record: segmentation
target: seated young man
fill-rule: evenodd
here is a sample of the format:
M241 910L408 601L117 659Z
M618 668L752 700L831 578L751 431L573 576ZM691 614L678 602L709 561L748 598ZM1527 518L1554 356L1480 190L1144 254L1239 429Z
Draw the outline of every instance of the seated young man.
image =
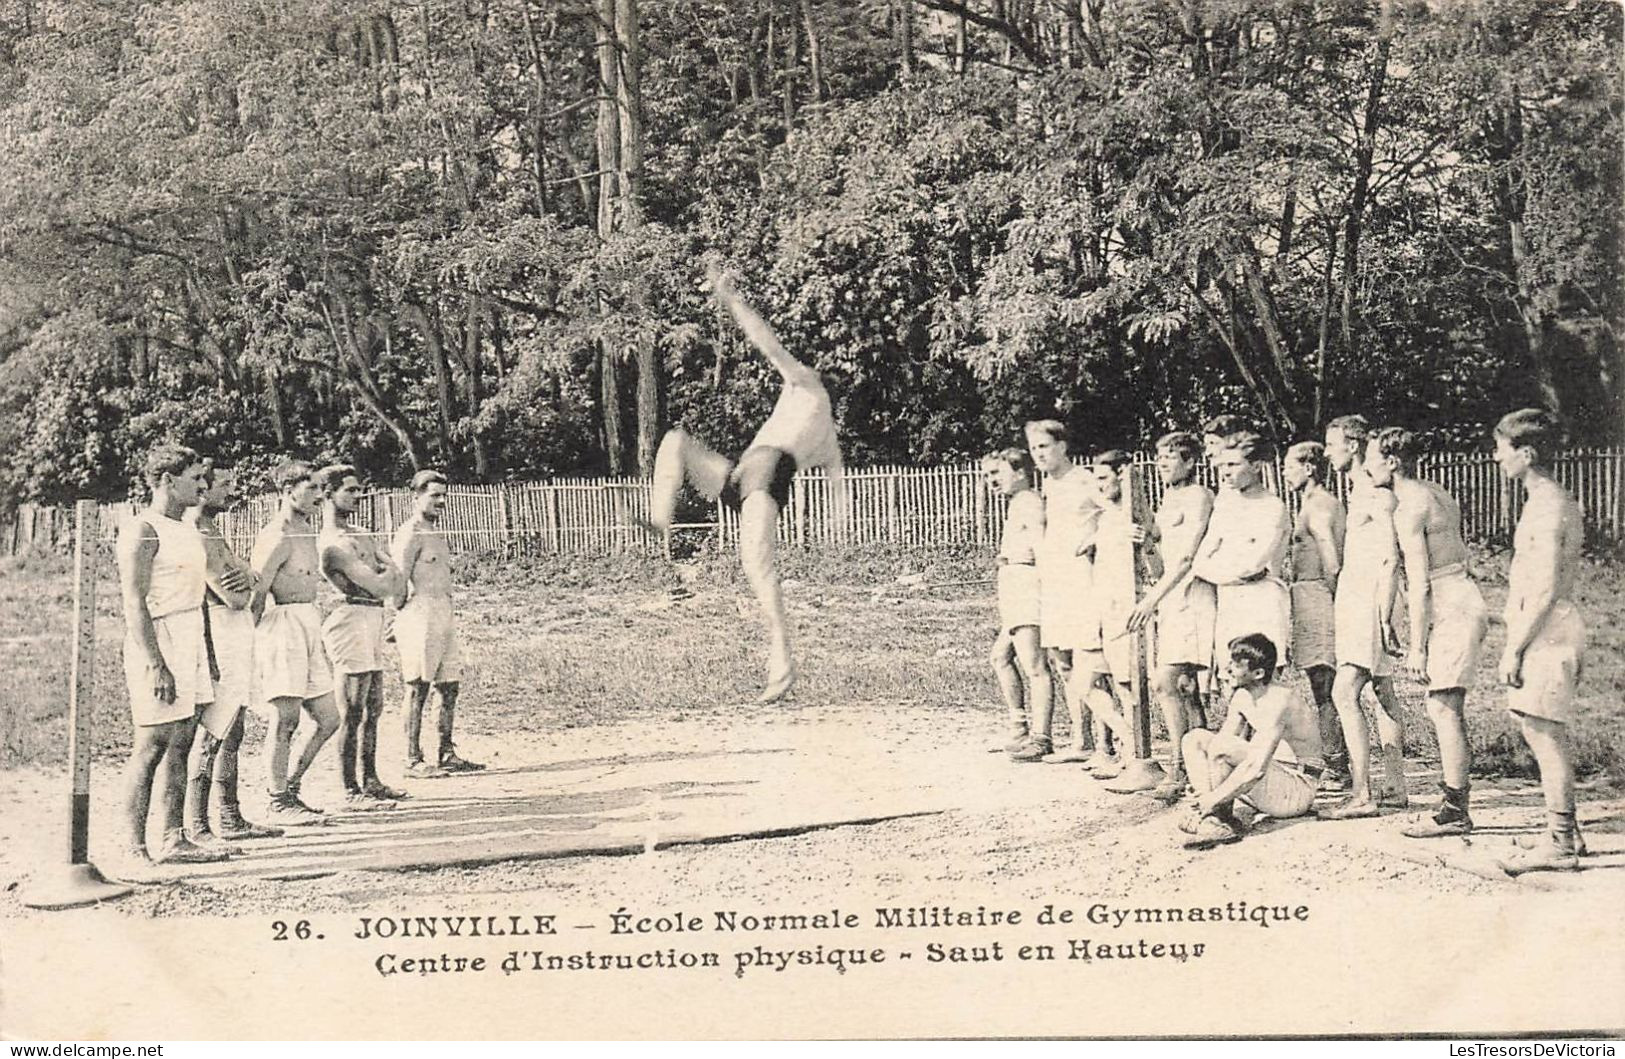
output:
M1231 639L1226 675L1233 690L1223 729L1216 733L1198 729L1185 735L1184 757L1190 781L1197 794L1196 809L1180 829L1191 836L1184 845L1201 849L1241 839L1246 826L1234 811L1238 800L1265 817L1288 818L1305 815L1311 808L1323 768L1320 729L1317 714L1296 691L1273 683L1278 661L1276 647L1268 637L1255 633Z

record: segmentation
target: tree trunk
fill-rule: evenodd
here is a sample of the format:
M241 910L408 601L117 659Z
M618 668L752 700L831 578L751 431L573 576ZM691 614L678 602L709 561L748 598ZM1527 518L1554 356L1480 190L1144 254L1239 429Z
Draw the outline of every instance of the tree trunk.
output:
M901 69L904 76L912 77L916 71L913 8L913 0L897 0L896 16L897 20L897 37L900 56Z
M426 353L434 376L437 401L437 441L442 460L449 462L453 456L451 437L451 423L455 415L454 399L448 361L439 328L423 306L413 303L407 303L402 306L402 314L406 321L418 329L423 338Z
M1362 124L1356 150L1354 183L1345 225L1344 242L1345 261L1341 303L1341 336L1345 349L1352 349L1352 319L1354 312L1354 294L1358 275L1360 242L1372 171L1376 134L1381 118L1380 110L1391 46L1391 38L1384 36L1376 43Z
M803 27L807 40L807 51L812 97L815 102L822 102L826 97L820 38L812 7L811 0L798 0Z
M619 108L620 226L623 231L636 230L643 222L642 194L644 149L641 98L641 45L638 0L616 0L616 30L620 45L620 60L616 96ZM639 343L636 354L637 386L637 457L640 474L652 476L654 456L660 433L660 363L651 339ZM793 38L795 30L793 20L788 27Z
M1506 231L1511 276L1514 281L1514 301L1527 345L1528 364L1534 383L1540 392L1543 404L1554 413L1563 414L1563 405L1547 350L1546 334L1548 321L1545 311L1540 308L1531 274L1526 228L1526 183L1528 176L1523 164L1524 136L1521 115L1521 93L1516 83L1511 83L1499 108L1496 132L1501 163L1495 185L1495 193Z

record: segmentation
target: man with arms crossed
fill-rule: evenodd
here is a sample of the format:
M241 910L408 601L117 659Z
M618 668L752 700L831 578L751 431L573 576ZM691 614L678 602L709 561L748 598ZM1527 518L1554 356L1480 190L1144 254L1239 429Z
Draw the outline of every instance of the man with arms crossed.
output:
M1328 787L1347 789L1347 754L1344 746L1341 723L1332 695L1336 672L1334 636L1334 589L1340 568L1346 521L1341 503L1325 486L1330 468L1322 443L1307 440L1289 447L1282 465L1283 485L1298 495L1299 507L1288 554L1292 623L1291 661L1306 674L1320 721Z
M1249 634L1262 633L1275 647L1274 657L1278 662L1290 636L1290 598L1286 585L1279 578L1290 533L1290 523L1285 504L1264 487L1258 463L1266 457L1265 444L1256 434L1232 435L1215 457L1221 485L1207 529L1193 565L1194 575L1216 586L1217 607L1214 640L1221 644Z
M1380 806L1404 807L1408 802L1403 772L1403 734L1400 707L1393 685L1389 647L1392 641L1390 623L1397 585L1398 547L1392 517L1395 500L1392 490L1374 488L1364 466L1371 426L1364 417L1356 414L1333 419L1325 430L1325 451L1333 469L1348 473L1351 479L1343 560L1334 597L1334 648L1338 669L1332 697L1340 718L1349 759L1352 794L1348 801L1320 812L1323 819L1344 819L1376 816ZM1369 684L1378 702L1377 725L1384 757L1385 791L1373 800L1370 775L1370 741L1359 693Z
M707 273L713 291L754 345L780 373L784 385L770 415L736 463L679 428L666 433L657 452L651 490L650 526L663 534L670 530L680 490L686 478L708 499L719 500L739 512L740 553L745 575L763 611L769 642L767 686L759 701L766 704L786 697L797 679L776 559L776 527L779 514L788 503L791 482L798 468L826 467L839 521L844 521L843 465L828 395L818 371L797 361L783 346L769 325L740 297L731 278L712 265Z
M1581 672L1586 635L1585 623L1573 601L1583 539L1582 517L1576 502L1552 477L1552 463L1562 439L1562 428L1551 412L1526 408L1503 417L1495 428L1495 460L1508 479L1523 482L1527 497L1515 531L1505 615L1507 638L1499 675L1508 688L1508 708L1519 721L1526 742L1538 762L1548 822L1547 838L1525 853L1502 861L1509 874L1551 870L1576 871L1585 849L1576 818L1573 763L1568 725Z
M1188 781L1183 764L1183 739L1188 729L1205 727L1197 673L1211 665L1216 604L1214 585L1192 576L1195 553L1206 532L1213 507L1213 495L1196 480L1199 441L1192 434L1177 432L1164 435L1156 444L1157 470L1165 490L1154 520L1164 569L1161 578L1147 590L1129 617L1129 629L1140 630L1156 617L1156 667L1152 685L1170 735L1172 761L1164 780L1148 794L1170 806L1181 797Z
M999 553L996 582L999 629L989 657L1007 708L1010 742L1002 748L1011 755L1022 749L1030 734L1033 714L1049 715L1054 683L1039 642L1039 589L1035 550L1042 539L1044 524L1043 502L1032 484L1033 463L1027 452L1015 446L986 455L981 464L990 489L1008 500Z
M206 846L205 839L238 840L281 836L283 830L248 822L241 813L239 798L239 752L244 733L244 707L252 703L255 625L250 609L252 582L249 566L233 553L215 518L229 507L234 484L231 472L211 466L199 504L188 511L188 522L200 533L206 550L207 587L204 605L209 645L215 665L214 701L203 710L193 742L186 799L186 831L195 842ZM211 804L219 822L210 825Z
M143 477L152 491L152 503L121 527L117 547L126 629L123 658L134 728L131 751L123 778L124 861L136 872L154 862L192 864L224 860L229 854L196 846L184 835L183 802L187 761L198 707L213 700L202 613L207 567L205 546L196 529L180 520L187 507L196 503L204 487L205 466L193 449L163 444L148 453ZM146 841L147 816L156 789L163 826L162 845L156 857L149 857Z
M323 823L326 815L301 801L299 793L301 779L341 723L334 701L331 669L322 644L321 619L315 603L320 577L313 519L322 498L309 463L288 460L275 470L273 478L282 500L278 511L256 537L251 559L256 581L250 606L257 619L254 651L259 694L271 711L268 771L270 790L268 815L279 826ZM304 710L315 725L291 768L292 743Z
M1092 564L1085 554L1092 545L1100 511L1085 471L1074 466L1068 454L1064 426L1057 420L1029 421L1023 429L1034 465L1044 474L1045 523L1043 536L1036 552L1040 599L1040 643L1045 649L1049 665L1061 685L1072 722L1073 746L1056 754L1051 737L1052 710L1039 714L1035 706L1030 742L1011 756L1018 761L1077 762L1089 760L1086 745L1087 713L1081 688L1073 686L1072 652L1081 645L1088 649L1087 634L1092 629L1098 651L1098 623L1090 607Z
M1416 478L1417 443L1411 431L1392 426L1378 431L1369 443L1365 470L1375 487L1392 489L1396 502L1393 519L1406 578L1410 644L1405 669L1427 688L1426 709L1435 729L1441 758L1443 801L1432 817L1414 821L1402 831L1407 837L1422 838L1469 834L1473 825L1469 814L1470 754L1464 713L1467 688L1474 680L1488 623L1486 604L1478 588L1467 575L1467 548L1462 537L1460 505L1440 486Z
M1192 837L1184 843L1189 848L1205 848L1241 839L1247 825L1233 811L1238 799L1266 817L1282 819L1306 815L1312 806L1321 770L1320 729L1315 713L1296 692L1274 682L1279 660L1274 645L1265 635L1254 633L1230 641L1226 676L1232 690L1228 715L1220 732L1196 731L1186 735L1185 757L1197 796L1194 812L1180 829Z
M400 576L396 598L400 608L394 627L406 687L404 707L408 757L406 775L423 778L483 770L486 766L465 760L456 754L453 738L456 705L461 680L461 660L451 597L450 553L444 534L438 530L448 490L445 476L431 469L414 474L411 485L414 496L414 515L394 533L391 551ZM431 687L439 700L437 764L425 763L421 748L422 721Z
M386 786L377 775L377 728L383 705L382 649L384 602L400 593L400 575L393 562L376 544L372 535L352 523L363 494L363 484L354 466L340 464L323 468L316 476L317 486L325 497L323 526L318 542L322 574L342 596L323 624L323 641L343 704L343 734L341 740L341 771L348 806L361 809L390 808L405 795Z

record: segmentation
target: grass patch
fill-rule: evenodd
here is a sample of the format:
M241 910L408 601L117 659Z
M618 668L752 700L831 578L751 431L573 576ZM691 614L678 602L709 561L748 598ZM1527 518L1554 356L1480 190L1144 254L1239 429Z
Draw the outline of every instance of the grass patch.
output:
M629 718L702 716L753 700L763 678L765 651L754 606L733 556L701 549L676 566L649 557L459 557L454 564L467 674L458 724L482 733L605 725ZM987 710L992 732L998 696L984 658L994 623L991 584L958 584L991 576L989 555L969 547L925 550L897 548L811 551L785 555L782 566L802 677L795 710L813 710L826 703ZM0 688L0 767L63 762L72 606L68 559L47 555L0 564L0 661L12 678ZM1613 560L1587 560L1578 600L1592 632L1573 732L1580 772L1625 782L1625 710L1625 566ZM1468 711L1477 773L1532 776L1535 769L1494 681L1505 632L1498 615L1505 598L1506 552L1475 552L1473 571L1495 615ZM121 609L109 555L99 584L94 746L105 754L127 748L130 726L121 663ZM1431 755L1434 741L1417 687L1400 680L1411 751ZM393 704L401 694L398 674L386 673L386 694ZM674 602L669 591L682 584L693 596Z

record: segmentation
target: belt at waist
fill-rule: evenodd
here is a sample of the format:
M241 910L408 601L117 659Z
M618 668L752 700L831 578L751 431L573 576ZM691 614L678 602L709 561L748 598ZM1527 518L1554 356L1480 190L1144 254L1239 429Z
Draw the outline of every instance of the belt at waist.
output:
M152 621L156 621L175 617L193 613L201 613L202 607L201 603L196 606L182 608L168 611L164 613L150 615Z
M1458 576L1465 576L1467 568L1464 561L1449 564L1429 571L1429 581L1436 581Z
M1032 559L1024 560L1016 560L1001 556L998 559L998 565L1004 566L1008 565L1013 566L1035 566L1036 562Z
M365 607L382 608L384 605L383 601L371 597L345 596L342 601L342 605Z
M1323 576L1321 577L1312 577L1294 578L1290 584L1331 584L1333 579Z
M1308 779L1319 780L1326 772L1323 766L1298 762L1276 759L1276 764L1293 771L1297 771Z

